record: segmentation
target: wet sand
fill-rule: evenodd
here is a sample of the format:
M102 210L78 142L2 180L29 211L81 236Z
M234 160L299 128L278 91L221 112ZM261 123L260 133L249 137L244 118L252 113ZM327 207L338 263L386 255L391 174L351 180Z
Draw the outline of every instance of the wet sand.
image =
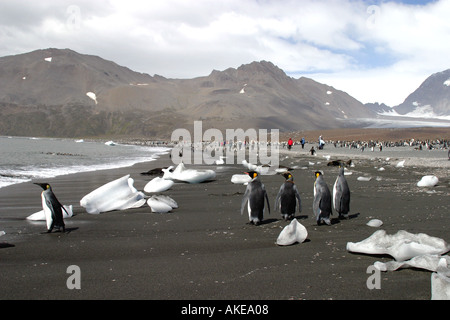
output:
M0 229L7 233L0 238L0 299L71 299L244 300L346 300L350 299L365 300L428 300L431 296L431 272L408 269L381 274L381 289L368 290L366 283L368 277L367 268L376 261L391 261L392 257L353 254L346 251L346 244L363 240L380 228L392 233L403 230L442 238L449 242L450 227L448 160L442 168L411 164L397 169L395 161L386 161L386 152L381 157L352 155L355 165L347 179L352 193L350 220L334 220L331 226L317 226L312 214L314 170L323 170L325 179L331 189L338 172L337 167L329 167L323 155L331 155L330 161L342 158L338 151L328 147L312 157L298 145L291 151L281 150L280 165L299 166L292 172L301 194L303 210L296 218L307 228L308 236L304 243L281 247L275 244L278 235L287 224L273 208L276 195L283 180L281 175L262 176L271 204L271 214L266 214L264 223L258 226L249 225L247 213L239 214L245 186L230 183L231 175L246 171L241 164L206 167L217 171L216 181L194 185L178 183L164 193L177 201L179 208L168 214L153 214L147 205L138 209L90 215L78 204L81 198L94 189L114 179L130 174L135 180L135 187L141 191L150 178L139 173L172 164L166 155L155 161L126 168L63 176L48 180L60 201L74 206L75 216L65 221L68 232L45 234L45 223L24 220L27 216L41 209L40 188L30 182L0 189ZM66 269L72 265L79 266L81 273L81 289L68 290L66 283L70 275ZM439 185L432 188L420 188L415 185L426 173L439 176ZM381 228L370 227L365 224L374 217L385 222ZM357 181L358 176L371 176L371 181ZM382 165L385 171L377 171Z

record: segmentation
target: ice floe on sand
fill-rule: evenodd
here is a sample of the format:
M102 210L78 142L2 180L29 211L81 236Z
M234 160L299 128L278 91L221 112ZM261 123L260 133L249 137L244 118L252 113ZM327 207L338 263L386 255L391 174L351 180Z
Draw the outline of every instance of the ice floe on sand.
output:
M249 175L245 174L233 174L231 178L231 182L235 184L247 184L251 181L251 177Z
M216 173L212 170L205 170L187 169L182 161L172 172L173 167L166 168L168 169L163 169L164 174L162 179L181 181L194 184L212 180L216 178Z
M167 196L159 195L153 195L152 197L147 200L147 203L151 209L152 212L157 213L166 213L172 211L172 209L174 209L178 208L178 205L175 200Z
M84 197L80 201L80 205L85 208L88 213L95 214L116 210L123 210L140 207L146 202L144 194L133 187L134 181L129 174L123 177L110 182L96 189Z
M423 233L415 234L402 230L393 235L389 235L383 230L378 230L366 239L356 243L348 242L347 249L349 252L369 254L387 254L394 257L395 261L383 262L376 261L373 266L381 271L393 271L402 268L409 268L424 269L433 272L431 276L431 300L450 300L450 256L441 256L450 251L450 245L442 239L430 236Z
M151 193L163 192L169 189L174 185L174 181L172 180L167 180L160 177L156 177L146 184L144 188L144 192Z
M26 218L27 220L36 221L44 221L46 220L46 216L45 215L44 210L42 210L32 214ZM71 205L63 205L63 206L65 210L62 210L63 216L64 219L69 218L73 216L73 206Z
M347 250L351 252L369 254L387 254L393 257L397 261L404 261L419 255L428 254L444 254L450 250L450 246L442 239L430 236L423 233L413 234L403 230L398 231L396 234L388 235L385 230L378 230L366 239L356 243L352 242L347 242Z
M300 223L295 219L293 219L290 224L285 227L281 232L278 237L276 243L281 246L286 246L291 245L297 243L301 243L305 241L307 237L308 234L306 228Z
M438 177L437 177L433 175L425 175L427 176L423 176L421 179L417 184L418 187L433 187L438 184L439 180Z
M373 219L369 221L365 224L368 226L373 227L379 227L384 224L383 223L381 220L377 219Z

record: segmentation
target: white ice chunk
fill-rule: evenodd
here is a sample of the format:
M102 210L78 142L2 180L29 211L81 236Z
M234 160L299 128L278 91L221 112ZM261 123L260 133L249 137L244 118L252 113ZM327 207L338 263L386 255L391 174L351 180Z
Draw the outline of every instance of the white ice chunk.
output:
M146 184L144 188L144 191L148 193L152 193L161 192L165 191L169 189L174 185L174 181L172 180L167 180L160 177L156 177Z
M45 215L44 210L42 210L35 213L34 213L26 218L27 220L36 221L45 221L46 219ZM62 210L63 216L64 219L69 218L73 216L73 206L71 205L63 205L63 207L67 210Z
M385 263L378 261L374 263L374 266L381 271L394 271L403 268L414 268L427 270L432 272L437 271L440 259L445 259L450 266L450 256L445 256L425 254L425 255L416 256L409 260L405 261L390 261Z
M221 165L225 164L225 161L226 157L222 156L220 156L220 159L216 160L215 163L217 165Z
M85 208L88 213L95 214L116 210L123 210L140 207L145 203L144 194L138 191L133 187L134 181L128 174L126 176L110 182L96 189L84 197L80 201L80 205Z
M364 181L366 182L371 180L373 178L371 177L365 177L361 176L356 179L359 181Z
M403 161L399 161L396 165L396 167L404 167L405 160L401 160Z
M442 239L429 236L423 233L415 234L402 230L393 235L387 235L385 230L378 230L372 234L369 238L356 243L350 242L347 243L347 250L350 252L370 254L387 254L392 256L397 261L404 261L419 255L428 254L444 254L450 250L450 246Z
M303 243L306 239L308 234L306 228L300 223L295 219L293 219L291 223L284 228L279 235L277 239L276 244L282 246L286 246L291 245L298 242L299 243Z
M216 173L212 170L203 170L187 169L182 162L170 173L170 168L166 169L163 169L164 174L163 177L165 179L172 180L176 180L190 183L194 184L199 183L210 180L212 180L216 177Z
M50 62L52 61L52 57L48 57L44 59L45 61Z
M231 182L235 184L245 184L251 181L251 177L249 175L245 174L234 174L231 178Z
M155 195L148 199L147 203L151 209L153 213L165 213L169 212L173 209L178 208L178 204L171 198L167 196Z
M449 267L450 263L448 259L442 257L439 261L438 266L436 272L432 273L431 278L431 300L450 300L450 271Z
M435 186L438 182L439 180L436 176L432 175L425 175L427 176L423 176L419 182L417 184L418 187L431 187Z
M373 219L369 221L365 224L368 226L373 227L379 227L384 223L381 220L377 219Z
M0 231L0 236L2 236L6 234L6 232L4 231Z

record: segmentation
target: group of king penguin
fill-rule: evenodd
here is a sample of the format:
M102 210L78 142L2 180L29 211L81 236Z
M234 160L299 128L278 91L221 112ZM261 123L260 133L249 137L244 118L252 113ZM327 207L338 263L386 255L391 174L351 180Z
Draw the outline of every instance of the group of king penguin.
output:
M346 179L344 175L344 162L339 162L339 173L333 187L333 195L330 191L321 171L315 171L313 211L318 225L324 224L331 225L332 207L338 213L340 219L346 219L350 210L350 190ZM248 184L241 203L241 215L244 211L246 202L248 205L249 224L259 225L263 220L265 205L267 201L267 209L270 214L270 206L266 190L264 185L260 179L258 173L254 171L246 172L252 180ZM290 220L294 218L297 208L298 201L298 212L302 212L301 198L291 172L287 171L282 174L286 181L281 186L275 200L275 210L279 210L284 220Z
M331 225L332 206L339 215L339 218L347 218L350 207L350 191L344 173L344 162L339 163L340 168L339 173L333 188L333 198L320 170L315 172L313 211L318 225L323 224ZM270 206L269 201L265 187L259 177L258 173L254 171L247 172L252 180L248 184L241 205L241 214L243 214L245 208L245 204L248 203L249 223L257 225L263 221L264 215L265 201L270 214ZM275 210L279 210L284 220L290 220L294 218L298 201L298 211L302 212L301 200L299 192L292 175L288 170L282 174L286 180L281 186L275 200ZM48 183L34 183L41 186L43 190L41 194L42 204L46 218L48 233L52 232L53 228L65 232L65 225L62 210L66 210L56 197Z

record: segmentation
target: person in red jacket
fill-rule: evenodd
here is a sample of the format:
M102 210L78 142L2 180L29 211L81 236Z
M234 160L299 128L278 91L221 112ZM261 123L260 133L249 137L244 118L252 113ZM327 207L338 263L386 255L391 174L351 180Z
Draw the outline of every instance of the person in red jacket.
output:
M293 140L290 138L288 141L288 148L290 151L293 145Z

